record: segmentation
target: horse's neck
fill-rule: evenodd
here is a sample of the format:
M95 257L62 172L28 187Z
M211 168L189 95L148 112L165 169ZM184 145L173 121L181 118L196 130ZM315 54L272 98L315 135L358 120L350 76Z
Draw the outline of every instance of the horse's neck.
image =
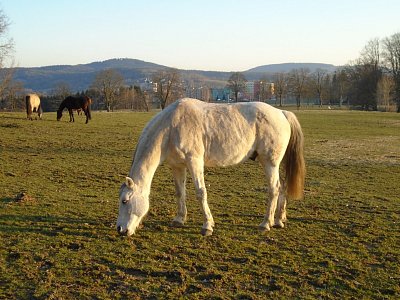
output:
M134 159L129 175L134 181L141 189L144 195L149 195L150 191L151 183L154 175L158 167L162 163L163 150L162 139L155 138L151 143L149 143L150 139L147 139L138 144Z
M64 101L60 104L59 111L62 111L66 106Z

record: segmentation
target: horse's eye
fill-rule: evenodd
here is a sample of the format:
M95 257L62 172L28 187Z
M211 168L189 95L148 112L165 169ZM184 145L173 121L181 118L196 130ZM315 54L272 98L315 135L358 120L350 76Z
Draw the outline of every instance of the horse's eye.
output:
M123 199L122 202L122 204L125 204L129 201L127 199Z

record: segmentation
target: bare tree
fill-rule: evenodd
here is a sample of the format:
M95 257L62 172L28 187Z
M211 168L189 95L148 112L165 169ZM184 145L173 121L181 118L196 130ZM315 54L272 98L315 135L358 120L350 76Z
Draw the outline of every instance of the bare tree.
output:
M326 82L327 74L327 70L318 69L312 74L311 79L311 85L317 95L318 99L319 106L322 107L323 102L323 98L327 89Z
M155 96L158 100L162 109L163 109L170 104L179 98L183 97L183 89L181 83L181 76L179 70L172 68L168 68L158 72L154 74L152 80L156 85L156 89Z
M71 95L72 93L71 89L68 83L59 81L61 82L58 82L52 91L53 97L52 105L59 106L61 103L66 97Z
M235 100L237 103L239 93L243 92L245 89L246 84L247 80L243 74L239 72L234 72L230 77L228 80L228 82L227 87L231 89L234 94Z
M397 112L400 112L400 32L395 34L383 40L383 55L393 77L395 84L395 97L397 105Z
M266 76L263 76L257 83L259 86L259 88L257 92L255 91L254 99L257 101L265 102L267 99L271 99L273 92L273 84L272 84L267 80Z
M288 78L287 74L283 72L279 72L274 74L274 90L278 101L278 105L281 106L283 106L283 97L286 95L288 87Z
M14 43L12 39L7 36L8 29L10 24L8 18L0 8L0 95L3 95L3 93L12 80L14 71L12 67L13 63L12 59L12 55L14 50ZM9 65L9 68L6 66Z
M103 98L105 106L107 112L113 111L118 101L118 97L120 90L124 83L124 79L122 75L118 72L112 69L107 69L98 73L94 80L92 84L93 89L99 91Z
M332 77L331 87L332 89L332 98L336 100L339 104L339 107L341 107L346 97L346 95L349 89L349 84L348 75L346 69L342 69L335 71L335 72Z
M8 59L9 59L14 49L14 43L12 39L7 37L7 34L10 23L7 17L1 9L0 10L0 68L4 68Z
M390 108L395 104L394 100L395 86L395 82L392 76L390 75L383 75L379 81L378 83L377 90L377 104L385 111L390 111Z
M361 56L360 58L361 64L367 64L372 65L374 70L378 70L380 63L380 42L378 38L377 38L369 40L366 45L362 51L361 52Z
M148 95L143 91L142 91L140 87L136 86L134 86L134 96L135 102L138 108L141 110L149 111L150 108L149 107L147 99L148 99Z
M291 90L294 95L296 99L296 102L297 108L300 108L302 98L306 92L306 90L309 78L309 73L310 73L309 69L305 68L301 68L299 69L295 69L290 72L289 77L289 82L291 89Z
M4 91L3 92L5 100L5 102L3 106L13 111L21 109L24 107L24 90L23 83L18 81L11 81L6 87Z

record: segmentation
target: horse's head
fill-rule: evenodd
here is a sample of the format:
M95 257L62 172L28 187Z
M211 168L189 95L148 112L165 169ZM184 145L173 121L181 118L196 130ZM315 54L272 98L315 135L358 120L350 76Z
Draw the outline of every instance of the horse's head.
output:
M62 115L62 110L58 110L57 113L57 121L59 121L61 119Z
M132 179L127 177L125 183L121 186L119 194L119 213L117 223L117 230L120 235L125 235L129 236L135 233L136 230L140 224L143 217L145 216L149 209L149 204L148 197L142 195Z

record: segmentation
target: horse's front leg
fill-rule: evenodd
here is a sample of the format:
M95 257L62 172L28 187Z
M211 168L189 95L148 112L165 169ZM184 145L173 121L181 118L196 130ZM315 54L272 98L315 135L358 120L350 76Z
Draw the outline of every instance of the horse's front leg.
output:
M267 202L267 210L263 222L259 226L260 231L269 231L274 224L274 217L278 200L280 188L279 173L279 166L268 165L264 167L269 186L269 199Z
M187 215L186 200L186 167L173 167L172 170L174 178L175 186L175 196L177 203L178 210L176 215L172 222L172 226L177 227L182 227L186 220Z
M201 203L201 209L204 217L204 221L201 232L203 236L208 236L213 234L214 221L211 212L208 205L207 198L207 193L204 180L204 161L201 159L193 159L188 163L189 170L195 185L196 195L197 200Z
M74 122L74 118L73 111L72 109L69 109L70 121L70 122Z

